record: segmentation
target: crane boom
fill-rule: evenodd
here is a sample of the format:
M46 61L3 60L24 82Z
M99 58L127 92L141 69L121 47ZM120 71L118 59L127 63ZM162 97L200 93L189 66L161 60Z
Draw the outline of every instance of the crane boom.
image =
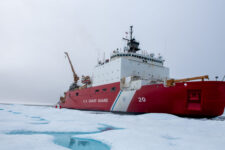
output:
M70 59L68 52L64 52L67 57L71 67L71 69L73 73L74 83L78 83L76 82L80 79L79 78L75 72L74 68Z
M195 80L202 79L200 80L204 81L204 79L209 79L208 75L204 75L206 76L201 76L189 78L179 79L178 80L172 79L166 81L166 85L169 86L171 86L175 84L173 83L185 82L193 80Z

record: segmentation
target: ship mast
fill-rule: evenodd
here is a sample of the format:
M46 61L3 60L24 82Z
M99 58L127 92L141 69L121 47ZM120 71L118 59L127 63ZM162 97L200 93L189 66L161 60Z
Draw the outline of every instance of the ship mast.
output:
M134 39L132 38L133 30L133 26L130 26L130 40Z
M130 26L130 39L124 38L122 39L127 41L127 44L128 50L126 51L135 53L140 50L139 48L139 44L141 44L134 39L136 38L133 38L133 26Z

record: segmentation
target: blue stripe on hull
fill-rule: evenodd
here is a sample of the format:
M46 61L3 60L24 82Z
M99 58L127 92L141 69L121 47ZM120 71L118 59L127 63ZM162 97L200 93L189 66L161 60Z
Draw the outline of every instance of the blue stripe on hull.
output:
M116 99L116 100L113 105L111 110L112 112L114 108L122 92L121 90Z

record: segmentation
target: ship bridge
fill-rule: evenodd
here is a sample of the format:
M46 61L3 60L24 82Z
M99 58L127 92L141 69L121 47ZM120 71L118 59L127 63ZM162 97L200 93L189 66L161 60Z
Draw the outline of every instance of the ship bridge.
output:
M157 57L159 58L154 57L154 54L146 54L148 53L144 54L132 53L125 52L113 51L113 55L112 53L110 58L113 62L113 60L121 57L132 59L135 60L139 62L141 61L142 62L156 65L163 66L163 64L165 60L162 59L162 56Z

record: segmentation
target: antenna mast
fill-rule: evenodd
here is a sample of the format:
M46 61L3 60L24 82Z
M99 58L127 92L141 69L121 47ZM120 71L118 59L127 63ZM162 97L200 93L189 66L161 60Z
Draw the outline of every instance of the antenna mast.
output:
M132 52L135 53L140 50L139 47L139 42L136 41L133 37L133 26L130 26L130 39L124 38L122 39L127 41L128 52Z
M133 28L133 26L130 26L130 42L132 40Z

